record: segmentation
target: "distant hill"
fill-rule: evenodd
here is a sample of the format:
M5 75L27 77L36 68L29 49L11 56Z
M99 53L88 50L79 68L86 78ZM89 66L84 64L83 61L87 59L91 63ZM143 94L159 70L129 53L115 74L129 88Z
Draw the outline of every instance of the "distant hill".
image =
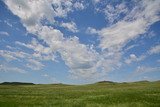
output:
M140 81L130 82L121 82L124 83L145 83L156 82L160 82L160 80L156 81L153 81L144 80ZM96 83L100 84L117 84L119 82L107 81L100 81L98 82L95 83L98 84Z
M100 81L96 83L99 83L97 84L106 83L113 84L117 82L109 81Z
M30 83L18 82L2 82L4 83L0 83L0 85L34 85L34 83Z
M118 84L127 84L134 83L132 84L136 83L134 84L141 83L154 83L152 82L156 83L154 82L160 83L160 80L154 81L150 81L145 80L141 81L129 82L124 82L120 83L111 81L100 81L92 84L98 84L102 85L101 84L103 85L107 84L105 85L110 84L115 84L113 85ZM0 83L0 85L45 85L43 84L38 84L23 82L2 82L4 83ZM68 85L73 86L73 83L72 85L70 84L56 83L52 84L48 84L48 85L61 86L70 86ZM83 84L86 85L88 84ZM92 85L91 83L90 85Z

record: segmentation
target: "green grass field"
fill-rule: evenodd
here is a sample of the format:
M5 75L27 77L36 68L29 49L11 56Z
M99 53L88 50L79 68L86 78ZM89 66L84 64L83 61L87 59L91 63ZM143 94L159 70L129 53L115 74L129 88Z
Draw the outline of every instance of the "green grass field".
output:
M125 83L110 83L104 82L100 83L99 83L87 85L65 85L61 84L45 85L0 85L0 107L160 107L160 82L147 82Z

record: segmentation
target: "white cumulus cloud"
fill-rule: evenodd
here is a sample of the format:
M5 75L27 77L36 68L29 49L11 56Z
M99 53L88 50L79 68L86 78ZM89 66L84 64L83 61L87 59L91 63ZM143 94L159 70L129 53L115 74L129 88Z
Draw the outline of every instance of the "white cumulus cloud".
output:
M65 28L70 31L76 33L74 32L78 32L77 25L72 21L73 22L63 23L65 22L61 23L61 26Z

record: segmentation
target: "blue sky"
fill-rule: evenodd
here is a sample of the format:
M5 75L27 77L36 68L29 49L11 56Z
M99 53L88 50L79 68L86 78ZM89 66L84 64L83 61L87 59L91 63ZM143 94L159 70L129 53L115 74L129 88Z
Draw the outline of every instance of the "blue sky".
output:
M0 82L9 81L31 82L36 83L56 83L77 84L92 83L104 80L108 81L125 82L145 80L154 81L160 79L160 12L159 8L160 4L160 0L145 0L139 1L135 0L125 0L121 1L117 0L113 1L107 0L91 0L89 1L81 0L29 0L2 0L0 3Z

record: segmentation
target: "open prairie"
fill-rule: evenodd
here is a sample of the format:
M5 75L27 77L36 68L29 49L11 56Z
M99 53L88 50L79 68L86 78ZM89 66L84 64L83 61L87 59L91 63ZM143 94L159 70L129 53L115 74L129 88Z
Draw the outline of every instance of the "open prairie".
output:
M60 84L40 85L0 85L0 107L160 107L160 83L159 81L155 82L150 82L142 81L144 82L124 83L120 83L102 82L86 85L68 85Z

